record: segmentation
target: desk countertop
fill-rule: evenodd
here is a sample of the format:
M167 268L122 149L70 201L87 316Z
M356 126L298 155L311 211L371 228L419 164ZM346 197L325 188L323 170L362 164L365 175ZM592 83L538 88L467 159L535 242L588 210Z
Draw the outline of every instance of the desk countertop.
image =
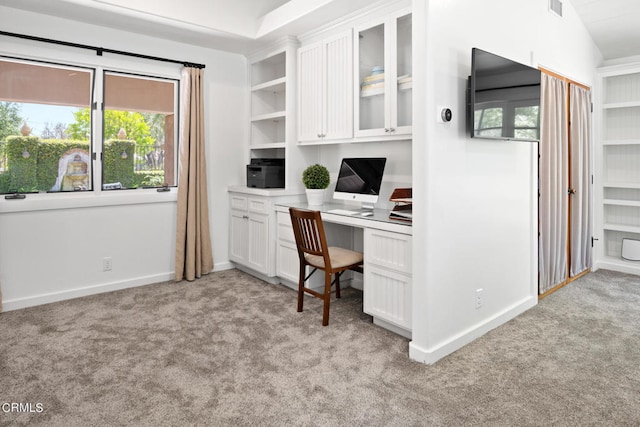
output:
M349 215L329 212L336 209L347 210L361 212L365 211L354 206L338 203L325 203L320 206L310 206L305 202L297 203L276 203L276 211L287 212L289 207L312 210L319 210L322 214L323 221L365 228L372 228L407 234L412 234L411 222L399 220L389 219L389 209L374 209L372 216L364 216L359 213Z

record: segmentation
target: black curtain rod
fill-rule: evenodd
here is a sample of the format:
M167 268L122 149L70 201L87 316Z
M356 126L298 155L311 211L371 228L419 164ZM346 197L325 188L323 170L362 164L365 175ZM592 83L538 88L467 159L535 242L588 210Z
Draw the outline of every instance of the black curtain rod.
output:
M0 35L19 38L29 40L54 44L83 49L94 50L98 56L102 56L103 53L108 53L158 61L181 64L186 67L199 68L205 68L205 64L200 64L152 56L117 50L63 41L15 33L0 31Z

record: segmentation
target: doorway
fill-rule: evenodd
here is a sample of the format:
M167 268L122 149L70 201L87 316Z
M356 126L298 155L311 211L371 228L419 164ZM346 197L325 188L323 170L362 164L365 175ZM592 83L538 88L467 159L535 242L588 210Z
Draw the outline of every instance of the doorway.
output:
M591 92L589 87L548 70L541 68L542 73L541 132L539 150L539 299L546 296L590 271L592 263L592 216L591 211L593 190L592 167Z

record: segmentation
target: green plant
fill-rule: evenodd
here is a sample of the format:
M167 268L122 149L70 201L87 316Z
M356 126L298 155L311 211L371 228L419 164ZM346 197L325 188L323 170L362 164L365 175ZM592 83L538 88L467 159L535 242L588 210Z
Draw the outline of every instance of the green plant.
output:
M134 159L135 141L127 140L107 140L104 145L103 168L103 183L111 183L120 182L124 188L133 188L135 183L134 166Z
M159 187L163 186L165 182L164 175L164 171L137 171L134 173L135 181L133 187L137 188L142 187Z
M326 167L318 164L315 164L308 167L303 171L302 178L303 183L306 189L325 189L329 186L330 180L329 172Z

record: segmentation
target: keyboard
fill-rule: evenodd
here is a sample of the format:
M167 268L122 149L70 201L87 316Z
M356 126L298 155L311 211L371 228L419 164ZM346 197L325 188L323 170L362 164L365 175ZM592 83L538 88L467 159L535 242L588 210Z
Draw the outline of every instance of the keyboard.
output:
M326 211L328 213L342 215L354 215L358 214L358 211L347 210L341 209L334 209Z

